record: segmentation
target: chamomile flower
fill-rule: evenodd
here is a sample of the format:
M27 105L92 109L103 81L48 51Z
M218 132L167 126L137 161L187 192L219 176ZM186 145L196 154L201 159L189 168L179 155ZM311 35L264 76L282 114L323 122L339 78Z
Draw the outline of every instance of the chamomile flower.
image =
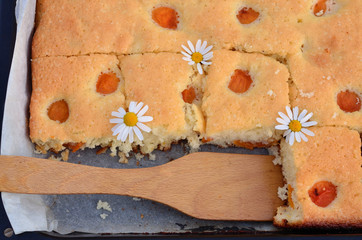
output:
M148 109L148 105L142 106L145 105L141 102L138 103L133 101L129 103L128 113L123 108L119 108L117 112L113 111L112 116L118 117L116 118L110 119L110 123L114 123L118 124L112 128L113 136L118 134L117 139L125 142L129 135L129 141L130 143L134 142L134 133L138 138L141 142L144 138L140 130L147 132L151 132L151 129L143 123L152 121L154 119L150 116L144 116Z
M279 114L281 118L276 118L277 122L283 124L275 126L275 129L282 130L286 130L283 135L283 137L286 137L286 141L291 145L295 144L294 143L294 138L297 142L301 142L302 138L305 142L309 141L305 135L314 136L313 132L307 129L307 127L313 126L318 123L315 121L307 121L314 115L311 113L307 114L307 110L303 110L299 115L299 111L298 107L294 107L292 112L290 107L287 106L286 109L287 115L281 112Z
M192 65L196 64L197 65L197 69L200 74L203 74L203 69L201 65L211 65L211 62L207 62L213 57L213 53L212 51L210 52L213 46L211 45L207 47L207 41L205 41L201 44L202 41L199 39L197 42L195 48L194 45L190 42L192 41L187 41L189 48L181 44L182 48L187 52L181 51L181 52L184 56L182 59L189 62L187 64Z

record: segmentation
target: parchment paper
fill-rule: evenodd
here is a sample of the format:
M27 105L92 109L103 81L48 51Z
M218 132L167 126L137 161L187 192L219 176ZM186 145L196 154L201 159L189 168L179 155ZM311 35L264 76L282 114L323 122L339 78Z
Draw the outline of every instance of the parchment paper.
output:
M169 233L231 231L277 231L270 222L239 222L207 221L192 218L161 204L146 200L123 196L105 195L52 195L48 196L2 193L2 197L4 206L13 228L16 234L27 231L55 231L62 234L74 232L101 233ZM31 82L30 75L30 50L32 33L34 25L35 5L35 0L19 0L16 7L17 29L17 35L12 65L10 72L3 123L1 154L6 155L32 156L42 158L48 157L48 156L34 154L34 147L28 136L28 108ZM109 154L96 155L94 150L80 151L74 154L70 154L69 162L112 168L132 168L156 166L178 158L188 153L186 145L181 144L172 146L171 151L165 152L155 151L156 161L145 159L138 160L132 155L128 164L120 164L117 157L110 157ZM204 145L200 151L230 152L252 154L267 154L267 150L263 149L251 151L239 148L220 149L214 146ZM109 203L113 212L103 209L97 209L98 200ZM105 219L101 218L101 214L107 214Z

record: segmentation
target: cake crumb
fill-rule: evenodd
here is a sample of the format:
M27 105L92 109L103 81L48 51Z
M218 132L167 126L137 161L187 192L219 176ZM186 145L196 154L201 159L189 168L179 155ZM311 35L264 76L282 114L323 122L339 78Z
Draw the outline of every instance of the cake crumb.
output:
M69 158L69 151L67 148L65 151L61 152L61 156L64 162L65 160L67 162Z
M118 154L119 158L120 156L119 163L125 164L128 164L128 159L125 153L121 152L119 152Z
M269 155L272 155L276 157L272 161L274 165L282 165L281 157L279 153L279 147L277 146L273 146L269 148L268 149Z
M141 201L141 198L135 197L133 197L133 200L136 201Z
M53 155L51 155L47 158L50 160L62 161L61 160L63 159L61 157L57 157Z
M102 202L100 199L97 204L97 210L102 209L106 210L110 212L112 212L112 208L110 206L108 202Z
M35 148L34 152L37 154L46 154L47 152L44 147L43 147L36 145L35 144Z
M78 154L77 157L80 157L80 154Z
M282 187L278 187L278 197L282 200L284 201L285 200L288 198L288 185L286 184Z
M103 220L107 218L109 215L105 213L101 213L103 214L100 214L100 216Z
M141 160L144 156L144 155L140 153L137 153L134 155L137 161Z
M270 96L275 96L275 93L271 90L270 90L266 93Z
M303 97L305 97L310 98L314 96L314 92L306 93L305 93L301 90L299 90L299 94Z
M144 217L144 215L143 214L140 215L141 217L142 220Z
M156 159L156 155L151 153L149 155L149 160L155 161Z

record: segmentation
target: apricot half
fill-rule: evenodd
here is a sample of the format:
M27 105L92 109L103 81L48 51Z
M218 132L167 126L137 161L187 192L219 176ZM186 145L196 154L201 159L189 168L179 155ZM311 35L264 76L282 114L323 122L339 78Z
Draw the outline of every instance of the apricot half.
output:
M177 12L173 9L168 7L157 7L159 8L155 8L152 12L152 19L161 27L175 30L176 29L179 22L178 20L178 16Z
M337 191L336 186L332 183L328 181L322 181L315 183L308 191L309 196L311 199L313 203L320 207L326 207L335 199L337 195Z
M314 6L313 11L314 15L318 17L323 16L325 13L327 9L327 5L326 4L327 0L319 0Z
M58 100L50 105L47 112L48 116L51 120L58 121L61 123L65 122L68 119L69 115L69 110L67 102L64 100Z
M245 7L241 9L236 16L240 23L243 24L249 24L255 21L259 16L260 15L259 12L256 11L251 8Z
M188 86L188 88L183 91L182 94L182 95L184 102L191 104L195 99L196 97L196 93L194 88L190 86Z
M228 88L232 91L236 93L243 93L247 91L250 87L253 81L252 81L251 77L248 72L249 71L245 71L238 69L236 69L231 77L231 79L229 83Z
M347 91L342 91L338 93L337 98L337 103L341 110L345 111L346 112L352 112L359 111L361 108L361 100L358 94L352 91L346 90Z
M117 90L119 82L120 82L119 78L117 77L115 73L111 72L109 73L103 73L99 75L98 80L96 86L96 90L98 93L106 95L114 92Z

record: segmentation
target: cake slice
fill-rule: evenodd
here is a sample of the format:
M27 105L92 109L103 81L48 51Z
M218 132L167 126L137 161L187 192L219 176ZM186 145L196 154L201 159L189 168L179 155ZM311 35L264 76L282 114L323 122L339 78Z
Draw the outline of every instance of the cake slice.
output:
M181 44L185 44L188 39L195 43L200 36L194 29L190 21L195 13L199 8L197 2L177 0L172 1L162 0L143 1L137 0L115 0L93 1L84 0L74 1L69 0L47 1L42 0L37 2L37 25L33 40L32 57L35 58L47 56L82 55L92 53L102 53L106 54L115 53L119 55L123 54L168 51L179 52Z
M247 54L234 51L220 50L215 50L212 64L209 68L205 80L204 93L202 107L206 122L206 132L204 136L204 140L214 144L225 146L234 144L235 145L249 148L266 146L274 144L281 138L281 134L274 129L275 121L279 111L289 105L288 88L288 83L289 74L287 68L282 64L270 57L266 57L260 54Z
M291 146L283 140L281 143L281 152L283 171L286 183L284 190L281 188L279 194L282 199L288 199L288 205L279 207L273 222L278 226L285 227L362 227L362 186L361 179L362 175L361 142L358 132L340 127L313 127L309 129L316 134L314 137L310 137L308 142L296 142Z
M91 56L69 57L54 57L40 58L32 60L32 93L30 105L30 138L37 146L38 150L44 152L50 149L57 152L67 147L75 151L80 148L88 147L92 148L98 145L107 146L111 145L114 146L121 144L116 143L111 131L112 125L109 121L111 117L111 112L116 110L121 107L125 108L124 83L118 64L117 57L109 55L89 55Z
M147 53L120 57L120 64L125 83L125 91L127 106L130 101L142 102L150 107L147 113L154 120L146 124L153 130L149 133L144 133L144 138L143 143L137 140L136 144L140 145L142 153L148 153L157 148L164 149L168 149L172 143L177 142L183 139L188 139L192 148L196 148L199 146L198 133L204 132L204 122L200 107L200 92L197 87L199 84L195 75L195 70L183 60L181 54L171 53Z
M218 49L236 49L249 52L256 52L268 54L274 54L284 58L289 54L297 51L304 40L303 35L297 28L298 22L310 7L306 1L298 1L298 4L294 1L268 1L256 0L250 1L230 0L226 1L214 0L202 0L198 2L198 11L194 12L193 16L190 20L193 24L195 31L200 33L206 39Z
M362 48L360 43L361 33L354 27L359 25L361 20L359 13L362 9L361 1L320 1L325 8L319 10L317 16L313 14L308 14L303 18L303 22L299 24L299 30L305 34L305 40L298 53L292 55L288 58L288 62L292 76L291 95L291 105L307 109L315 114L313 117L321 126L346 126L362 132L362 110L361 106L362 98L362 83L361 79L362 71L362 65L360 59L360 55Z

